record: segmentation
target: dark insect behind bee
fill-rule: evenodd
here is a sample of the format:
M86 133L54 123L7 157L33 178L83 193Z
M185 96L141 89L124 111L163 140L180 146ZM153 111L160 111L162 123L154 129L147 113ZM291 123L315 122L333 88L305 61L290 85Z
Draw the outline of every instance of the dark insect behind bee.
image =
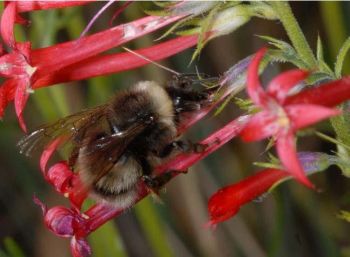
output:
M202 84L201 80L195 80L190 76L181 76L169 81L164 88L152 81L141 81L129 89L118 93L106 104L71 115L61 119L54 123L42 126L22 139L19 144L22 153L29 155L33 150L43 147L55 139L62 138L72 145L69 162L74 171L78 172L84 185L88 187L93 197L100 201L120 207L128 207L136 200L139 183L142 178L149 187L159 187L167 180L153 175L153 168L160 164L166 159L181 151L191 151L190 145L178 140L178 126L181 122L184 114L192 113L210 104L215 88L205 88L201 90L194 90L193 85L197 83Z

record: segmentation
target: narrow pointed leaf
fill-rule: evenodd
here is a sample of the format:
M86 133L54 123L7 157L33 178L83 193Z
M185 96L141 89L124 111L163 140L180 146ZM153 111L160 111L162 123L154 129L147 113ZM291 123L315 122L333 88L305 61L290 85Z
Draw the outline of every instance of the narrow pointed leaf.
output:
M320 36L318 34L317 43L317 51L316 49L317 55L317 60L320 61L324 61L324 54L322 41Z
M339 52L336 60L334 69L335 71L335 76L338 78L342 77L341 76L341 72L343 67L343 63L348 52L350 48L350 37L348 37L341 48Z

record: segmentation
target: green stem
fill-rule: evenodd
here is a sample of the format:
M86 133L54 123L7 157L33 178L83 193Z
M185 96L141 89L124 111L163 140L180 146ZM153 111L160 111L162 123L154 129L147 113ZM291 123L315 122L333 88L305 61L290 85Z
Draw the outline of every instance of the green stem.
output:
M298 54L301 58L303 60L308 64L309 68L315 68L317 65L317 61L300 27L292 12L292 11L288 2L281 2L271 2L270 4L274 9L283 25L294 47Z

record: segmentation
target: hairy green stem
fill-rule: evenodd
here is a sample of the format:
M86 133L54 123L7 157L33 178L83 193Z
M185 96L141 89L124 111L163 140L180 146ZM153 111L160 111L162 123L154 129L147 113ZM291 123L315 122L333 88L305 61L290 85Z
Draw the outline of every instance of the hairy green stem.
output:
M270 4L273 8L277 14L285 29L294 47L301 59L305 61L308 65L310 69L314 68L318 65L315 57L301 29L291 10L289 3L287 2L277 1L279 2L271 2Z

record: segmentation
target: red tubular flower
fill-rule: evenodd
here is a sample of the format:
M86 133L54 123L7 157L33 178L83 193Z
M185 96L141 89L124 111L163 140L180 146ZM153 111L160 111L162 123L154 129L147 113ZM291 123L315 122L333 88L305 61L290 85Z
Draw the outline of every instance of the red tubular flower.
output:
M297 157L294 139L295 131L313 124L319 121L340 114L338 110L331 109L311 103L304 104L300 103L296 104L286 103L286 100L289 90L308 76L308 72L300 70L292 70L281 74L271 81L265 92L261 85L258 76L259 63L267 49L262 49L256 55L249 66L247 80L247 91L250 97L255 104L263 110L252 116L246 126L241 133L241 137L247 141L256 141L271 136L275 136L276 140L277 153L285 169L301 182L310 188L314 187L305 175L303 170Z
M148 16L131 22L117 26L101 32L75 40L67 42L44 48L33 50L32 57L33 65L38 68L41 72L38 71L38 76L42 73L47 74L53 71L56 71L71 64L76 63L115 47L157 30L181 18L181 16L167 17Z
M28 21L23 18L19 15L19 13L37 10L43 10L57 8L62 8L66 7L82 5L88 4L92 1L91 0L79 1L60 0L52 1L38 1L27 0L25 1L14 1L16 6L16 9L15 22L21 24L28 24ZM6 9L7 5L11 4L11 1L5 1L4 3Z
M35 89L45 86L53 85L57 83L84 79L107 74L114 73L139 67L149 63L149 62L131 53L121 53L119 54L115 54L92 57L84 61L74 64L62 69L59 71L48 74L43 74L34 80L31 85L31 89ZM151 47L135 51L136 52L150 59L155 61L163 59L182 51L196 44L197 40L197 36L183 36L159 44ZM21 88L16 90L18 80L8 80L0 88L0 116L2 116L5 108L9 102L15 98L16 92L28 93ZM18 70L20 67L22 72L33 71L35 70L22 58L21 66L16 67ZM23 110L25 102L21 101L18 110ZM21 79L26 79L30 82L30 77L21 75ZM7 68L6 72L10 74L15 72ZM2 58L9 58L10 55L6 55ZM2 57L0 57L0 66L1 64ZM20 54L18 58L23 57Z
M54 186L55 190L69 199L71 204L76 210L80 210L82 203L86 199L88 190L84 187L79 178L76 174L72 172L68 165L66 161L59 162L52 166L47 170L46 169L47 163L50 158L54 152L58 147L64 140L63 138L58 138L50 143L45 149L42 154L40 160L40 165L41 171L45 178L50 184Z
M88 4L92 2L96 2L93 0L84 0L80 1L76 0L71 1L69 0L63 0L47 1L27 0L25 1L17 1L16 3L17 7L17 11L18 13L22 12L26 12L38 10L43 10L61 8L84 5Z
M13 94L15 101L15 107L16 113L18 117L21 128L26 131L25 124L22 115L23 109L28 98L30 90L30 79L32 75L35 71L35 68L31 67L28 62L30 58L29 54L30 48L30 43L26 42L27 43L16 43L16 48L13 49L11 53L4 55L0 57L0 76L3 76L9 78L7 81L5 81L0 89L0 116L3 116L4 109L10 100L9 99Z
M69 209L62 207L55 207L46 212L45 208L44 215L45 223L49 229L59 236L71 237L71 247L73 256L87 256L83 254L88 253L87 249L91 249L86 244L84 238L92 232L108 221L124 212L125 208L118 208L101 204L96 204L84 213L79 213L80 205L75 204L70 197L73 208ZM204 158L209 154L237 135L244 125L246 118L241 117L236 120L232 121L223 128L214 133L206 139L200 142L208 146L202 153L184 154L180 154L170 161L155 170L159 174L172 170L186 170L196 162ZM69 183L67 183L74 174L70 171L66 163L61 162L52 166L48 172L44 171L45 177L55 188L59 193L64 194L70 193L73 194L75 190L79 189L79 186L70 187ZM44 152L41 159L41 166L45 171L46 163L59 143L55 140ZM140 181L138 196L135 203L147 196L150 192L144 184ZM173 173L174 177L180 173Z
M86 240L80 236L80 234L86 223L89 217L85 217L75 210L71 209L61 206L57 206L48 210L47 208L38 198L34 197L34 202L41 207L43 213L45 225L56 235L62 237L71 237L71 250L73 257L85 257L91 254L91 249Z
M211 197L208 204L208 208L210 219L208 225L212 226L224 221L234 216L239 210L241 206L249 202L263 194L282 181L290 177L290 173L277 169L265 169L234 184L222 188ZM331 165L339 163L339 159L335 156L328 155L323 153L315 152L298 152L298 158L303 168L308 175L327 169Z
M251 201L259 196L265 192L274 184L278 181L289 176L289 173L282 170L272 169L265 169L235 184L222 188L211 197L208 204L208 209L210 216L210 220L208 225L212 226L218 223L226 220L230 218L236 214L239 210L241 206Z
M76 40L40 49L30 50L30 43L16 43L14 37L13 30L16 17L18 11L16 2L10 2L6 6L1 18L0 29L1 35L6 45L10 47L12 51L0 57L0 75L9 78L0 88L0 117L2 116L5 108L9 102L15 99L15 108L22 130L27 131L22 117L22 113L30 92L35 81L65 67L87 59L97 55L104 51L156 30L181 18L181 16L164 17L148 16L129 23L120 25L99 33L93 35L80 38Z
M149 63L148 61L141 58L140 57L128 52L124 53L101 55L89 58L85 60L66 67L56 72L38 78L33 85L34 89L63 82L80 80L93 77L115 73L140 67ZM196 45L197 41L197 36L181 36L153 46L134 51L135 52L151 60L156 61L166 58L182 51Z

